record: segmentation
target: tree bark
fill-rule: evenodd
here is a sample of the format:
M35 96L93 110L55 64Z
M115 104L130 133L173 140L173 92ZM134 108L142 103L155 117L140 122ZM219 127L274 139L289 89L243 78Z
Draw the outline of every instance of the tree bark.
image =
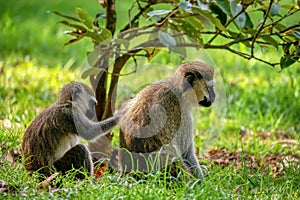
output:
M109 93L107 97L107 74L109 62L109 56L105 57L107 58L102 58L100 62L98 67L105 69L99 73L96 79L95 89L96 97L98 103L96 107L96 111L98 122L112 116L111 104L112 98L112 94ZM97 160L105 158L110 158L112 153L112 145L111 143L112 137L110 133L93 141L91 143L90 141L88 146L91 152L93 152L93 160ZM106 3L106 28L111 31L112 35L114 35L116 27L116 17L115 0L108 0L104 3Z

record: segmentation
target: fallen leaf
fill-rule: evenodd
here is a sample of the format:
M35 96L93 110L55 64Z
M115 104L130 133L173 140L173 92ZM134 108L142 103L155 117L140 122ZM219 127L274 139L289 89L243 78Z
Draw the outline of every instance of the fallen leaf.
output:
M57 172L48 177L43 181L37 184L36 189L40 189L43 188L43 189L48 187L55 178L57 176L61 173Z
M96 179L97 179L101 178L107 168L107 165L101 164L102 165L98 165L94 167L94 175Z
M10 151L6 154L5 158L9 163L12 168L16 163L13 158L13 156Z
M240 191L243 187L243 185L238 185L235 190L236 193Z
M269 171L266 169L270 169L270 174L274 177L283 173L284 173L284 168L289 167L294 164L298 165L300 170L300 158L295 156L287 155L279 154L281 155L268 155L264 157L260 158L246 152L239 151L237 152L231 152L225 148L217 149L212 150L203 157L207 159L212 163L219 165L225 165L223 166L231 165L237 168L244 167L246 166L249 170L249 172L256 172L257 170L261 170L264 172Z
M269 139L271 134L270 132L257 132L257 134L256 132L257 136L263 139Z
M12 192L10 193L15 192L16 188L18 188L17 186L13 186L9 184L5 181L4 180L0 180L0 193L5 193Z
M278 141L280 142L278 143L283 144L292 144L299 145L299 142L297 140L293 139L283 139Z
M0 181L0 193L7 193L8 191L8 185L5 181L1 180Z

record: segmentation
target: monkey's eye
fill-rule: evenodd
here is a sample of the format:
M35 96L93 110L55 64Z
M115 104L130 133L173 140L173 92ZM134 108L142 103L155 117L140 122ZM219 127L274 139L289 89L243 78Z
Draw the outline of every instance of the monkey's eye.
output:
M195 80L195 75L192 73L187 73L186 76L186 80L190 83L188 84L193 85L193 83Z
M92 106L95 106L97 103L97 101L92 100L88 103Z

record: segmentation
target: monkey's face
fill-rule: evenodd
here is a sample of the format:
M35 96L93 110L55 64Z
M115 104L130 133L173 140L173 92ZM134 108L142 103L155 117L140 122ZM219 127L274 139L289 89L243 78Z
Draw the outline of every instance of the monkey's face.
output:
M215 83L214 79L210 76L205 75L203 76L198 72L187 72L185 75L185 79L189 86L190 86L189 90L190 96L190 100L192 101L192 105L196 106L198 105L202 106L207 107L211 106L214 101L215 97L215 93L213 88Z
M95 109L97 102L96 98L90 92L85 90L84 88L79 86L80 85L75 85L72 92L72 101L76 102L80 107L82 112L90 119L94 118L96 114Z

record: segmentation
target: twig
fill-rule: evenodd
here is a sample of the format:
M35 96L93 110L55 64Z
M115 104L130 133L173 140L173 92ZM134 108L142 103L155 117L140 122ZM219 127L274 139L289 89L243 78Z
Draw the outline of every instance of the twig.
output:
M123 28L120 30L120 34L121 33L129 29L130 27L131 29L131 25L138 19L139 19L140 16L149 8L153 5L151 2L147 2L149 3L144 7L140 7L140 11L134 16L132 20L130 20L128 24Z
M290 9L288 13L287 13L282 17L277 20L272 22L272 23L265 25L265 29L266 28L270 26L274 26L273 25L278 23L279 22L280 22L286 18L300 11L300 9L298 9L293 12L290 12L294 9Z
M236 15L227 22L224 26L225 28L231 23L240 15L245 11L243 7L242 10ZM222 30L218 30L216 34L207 42L208 44L212 43L215 38L222 32Z
M154 26L159 27L160 27L173 15L180 10L179 9L177 6L177 8L173 8L175 9L166 16L167 17L161 18L163 19L158 22L154 23Z
M265 28L264 26L268 17L270 11L273 3L274 1L275 0L271 0L267 11L264 17L264 21L262 23L260 27L254 36L252 41L251 48L251 57L254 57L254 45L257 38L260 32Z
M252 56L249 54L248 54L241 52L237 51L233 49L228 46L220 45L214 45L206 44L204 47L204 48L209 49L223 49L231 52L232 53L237 55L245 59L250 60L250 59L254 59L269 65L273 67L281 63L272 63L259 58L254 56Z
M278 32L276 33L279 34L280 34L292 29L300 27L300 24L296 24L296 25L291 26L285 29Z

